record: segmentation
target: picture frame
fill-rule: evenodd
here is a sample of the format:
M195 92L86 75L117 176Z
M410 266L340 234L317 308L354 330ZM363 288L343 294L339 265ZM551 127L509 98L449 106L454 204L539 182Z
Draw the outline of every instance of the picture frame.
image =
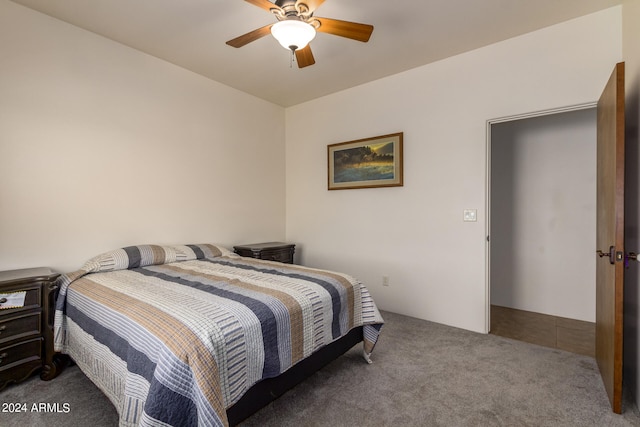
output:
M389 187L403 186L403 132L391 134L328 145L328 190Z

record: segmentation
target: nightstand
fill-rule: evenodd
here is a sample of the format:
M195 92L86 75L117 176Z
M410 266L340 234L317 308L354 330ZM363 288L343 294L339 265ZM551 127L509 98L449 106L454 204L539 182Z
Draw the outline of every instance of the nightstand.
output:
M233 246L236 253L244 257L249 257L259 259L277 261L284 263L293 264L294 260L295 244L291 244L279 242L269 242L265 243L261 243Z
M9 383L23 381L40 368L44 368L41 376L43 380L51 370L53 352L53 332L51 328L53 317L53 307L54 295L57 288L54 281L59 275L48 268L33 268L20 270L0 271L0 391ZM7 294L24 293L24 302L21 307L9 308L1 308L11 303Z

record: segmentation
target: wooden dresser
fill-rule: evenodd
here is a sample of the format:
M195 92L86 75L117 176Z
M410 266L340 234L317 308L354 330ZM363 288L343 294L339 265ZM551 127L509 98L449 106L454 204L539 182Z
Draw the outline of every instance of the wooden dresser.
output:
M293 264L294 260L295 244L291 244L279 242L267 242L265 243L261 243L233 246L236 253L244 257L249 257L266 260L276 261L284 263Z
M5 271L0 272L0 391L9 383L21 381L27 378L38 369L43 368L41 377L46 380L52 368L53 346L53 334L52 330L54 295L57 287L54 283L58 275L48 268L34 268L28 269ZM24 304L20 307L6 308L11 302L10 296L24 293Z

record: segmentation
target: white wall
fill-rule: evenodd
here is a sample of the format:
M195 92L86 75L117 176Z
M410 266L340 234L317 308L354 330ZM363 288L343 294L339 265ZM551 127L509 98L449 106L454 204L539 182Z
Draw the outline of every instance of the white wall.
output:
M626 97L626 127L625 238L626 251L640 252L640 151L639 147L640 109L640 25L640 0L625 0L623 7L623 50L625 63ZM635 264L625 271L624 338L624 383L633 393L637 403L640 398L640 319L638 311L640 306L640 264Z
M284 109L225 86L145 54L5 0L0 0L0 270L45 265L64 271L77 269L89 256L130 244L163 243L218 242L227 245L285 238Z
M489 119L596 101L615 63L622 59L621 34L621 7L616 7L525 35L296 106L286 110L287 206L287 240L298 243L300 259L306 264L346 271L363 280L383 309L475 331L486 331L485 238L486 123ZM327 191L327 144L392 133L404 131L404 188ZM463 209L478 209L478 222L462 222ZM390 287L382 287L382 275L389 275Z
M491 272L490 276L491 304L591 322L595 322L596 166L596 108L582 110L493 124L491 128Z

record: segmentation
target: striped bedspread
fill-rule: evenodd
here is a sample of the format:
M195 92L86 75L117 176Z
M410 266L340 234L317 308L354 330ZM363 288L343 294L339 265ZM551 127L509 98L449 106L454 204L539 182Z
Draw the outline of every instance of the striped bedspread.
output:
M227 424L226 409L239 400L249 387L262 379L275 377L315 351L341 337L354 327L363 326L365 354L373 350L383 321L367 289L349 275L304 267L239 257L222 247L207 244L176 246L134 246L106 253L90 260L79 270L61 277L54 324L56 350L70 355L87 376L109 397L120 415L120 426L211 426Z

